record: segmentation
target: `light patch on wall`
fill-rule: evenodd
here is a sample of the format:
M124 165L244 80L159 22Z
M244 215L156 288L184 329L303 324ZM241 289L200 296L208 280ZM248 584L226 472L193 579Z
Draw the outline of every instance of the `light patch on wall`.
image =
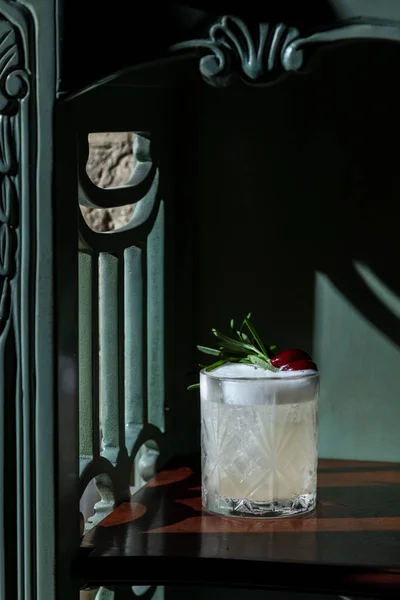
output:
M321 372L321 389L319 447L321 457L343 459L396 461L400 459L400 444L398 430L400 419L399 384L400 360L400 348L360 311L333 283L326 274L316 273L314 331L314 357ZM354 270L354 277L359 275Z
M368 287L386 308L398 318L400 318L400 297L392 290L363 262L354 261L354 266L357 272Z

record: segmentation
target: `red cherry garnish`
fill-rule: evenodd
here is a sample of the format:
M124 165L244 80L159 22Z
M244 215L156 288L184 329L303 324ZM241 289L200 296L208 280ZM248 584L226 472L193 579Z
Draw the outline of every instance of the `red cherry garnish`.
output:
M275 367L283 367L289 363L304 359L311 360L311 356L305 351L300 349L288 349L290 350L285 350L279 353L271 359L271 364Z
M301 359L282 366L280 370L283 371L290 371L307 370L311 370L318 371L316 364L311 360L303 359Z

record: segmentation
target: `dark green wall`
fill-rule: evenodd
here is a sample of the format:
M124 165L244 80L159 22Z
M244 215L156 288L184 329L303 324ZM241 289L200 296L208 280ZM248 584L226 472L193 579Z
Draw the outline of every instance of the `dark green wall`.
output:
M397 460L400 454L398 439L400 351L400 287L398 275L399 251L400 182L398 143L400 135L396 73L400 52L393 44L362 44L330 51L310 75L293 76L275 87L250 89L242 85L222 91L203 85L192 114L197 121L197 136L191 149L196 167L195 194L196 215L193 226L196 243L196 259L194 264L196 333L198 343L208 343L210 327L226 328L231 317L239 318L250 310L266 341L285 347L302 346L313 351L321 371L320 454L324 457Z

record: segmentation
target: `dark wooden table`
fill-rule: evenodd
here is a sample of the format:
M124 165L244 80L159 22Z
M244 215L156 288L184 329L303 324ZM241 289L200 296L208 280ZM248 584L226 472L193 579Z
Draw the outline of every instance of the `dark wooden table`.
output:
M390 463L321 460L319 465L318 486L318 505L315 512L303 517L268 520L226 518L213 515L202 509L200 494L200 479L197 467L175 466L160 473L126 503L122 504L83 538L80 555L74 567L75 573L88 584L200 584L308 591L372 597L400 597L400 464Z

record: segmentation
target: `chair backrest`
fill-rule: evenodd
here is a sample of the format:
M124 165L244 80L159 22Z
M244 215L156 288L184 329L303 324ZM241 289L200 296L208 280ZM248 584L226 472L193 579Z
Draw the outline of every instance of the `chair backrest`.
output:
M209 329L227 327L231 317L239 318L250 310L266 341L282 347L304 347L312 352L321 370L320 457L391 460L398 459L397 437L399 341L399 288L392 268L399 251L395 225L400 210L396 198L396 171L390 141L396 134L394 85L388 75L399 50L361 46L329 54L312 75L292 77L272 88L248 88L240 84L222 92L191 76L195 65L190 61L175 68L173 85L167 91L143 85L143 77L157 82L157 69L131 75L123 84L97 88L69 102L76 123L79 203L104 207L135 202L132 221L121 230L105 234L91 231L80 216L79 303L81 492L96 475L103 497L93 524L128 494L132 467L149 476L166 457L199 449L198 398L185 389L196 378L197 360L195 344L209 341ZM135 172L125 187L108 190L97 189L85 173L89 131L135 131ZM386 68L380 71L375 91L370 90L369 69L359 67L355 81L354 64L369 64L378 51ZM385 113L374 111L383 90L389 99ZM99 439L99 414L103 433ZM178 82L185 80L184 94Z
M206 342L210 327L220 327L251 310L264 338L280 345L310 348L321 370L320 453L322 457L398 460L399 299L398 180L395 146L398 136L396 74L400 49L391 43L363 44L335 49L310 73L280 78L279 85L257 85L307 66L308 53L320 45L352 39L400 40L399 25L371 14L335 25L336 14L321 16L319 33L300 19L301 33L293 26L234 26L236 34L227 41L224 19L205 33L207 39L174 44L172 61L161 36L151 57L167 61L135 69L111 81L72 97L57 94L57 78L63 76L62 35L55 49L57 15L48 0L5 2L1 4L0 87L0 395L0 485L4 491L0 497L0 597L68 598L78 589L69 572L79 541L78 496L95 476L102 496L95 520L128 495L133 468L140 485L165 459L199 449L199 412L197 396L185 391L197 371L196 343ZM135 133L136 168L131 182L117 190L99 190L86 177L87 134L98 131L129 131ZM101 207L134 203L133 220L124 230L98 235L88 229L79 213L79 202ZM215 16L196 15L176 36L181 40L203 29ZM263 45L254 62L254 45L248 42L254 31ZM391 1L383 3L393 19L400 19L399 8ZM201 51L200 78L197 59L185 52L195 47ZM251 86L231 79L235 68ZM144 64L150 56L140 54L131 61ZM215 89L207 84L234 84L226 89ZM260 58L266 58L265 71L259 70ZM171 32L180 26L171 18Z

